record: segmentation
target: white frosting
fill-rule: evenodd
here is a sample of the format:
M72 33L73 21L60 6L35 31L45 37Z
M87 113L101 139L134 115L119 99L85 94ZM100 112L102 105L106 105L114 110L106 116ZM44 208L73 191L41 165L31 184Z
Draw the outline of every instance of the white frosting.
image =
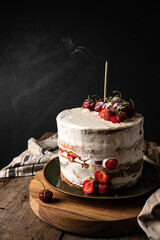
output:
M112 123L111 121L107 121L102 118L98 116L98 112L87 110L89 109L76 108L72 108L74 109L70 109L62 111L57 117L57 123L59 124L63 124L63 126L70 128L74 128L82 130L107 130L119 129L133 126L140 122L142 117L140 114L137 114L136 117L132 118L118 124L116 123Z
M87 110L82 110L82 108L74 108L76 109L66 110L60 113L57 118L59 145L61 145L61 141L72 146L78 147L74 149L75 153L81 157L85 161L90 159L101 160L106 159L104 158L114 157L118 148L124 149L125 150L121 153L122 157L121 161L125 162L129 160L127 159L131 157L136 153L128 154L126 150L126 159L124 153L126 148L131 148L134 144L142 139L143 135L143 116L139 115L131 121L125 122L121 124L115 124L98 117L96 112ZM115 130L120 129L122 131L114 131L110 134L103 134L102 130L103 131L108 131L113 130L113 125ZM92 130L91 134L86 134L85 130ZM138 151L142 154L142 142L141 147ZM141 129L141 135L139 133Z
M71 182L78 185L78 186L82 186L85 179L89 176L93 177L95 171L100 170L108 158L114 158L118 159L119 165L127 163L133 163L141 159L143 155L143 118L140 114L136 114L136 116L118 124L107 121L99 117L97 112L86 109L78 108L73 109L65 110L60 113L57 117L58 135L59 145L62 149L66 144L74 147L72 151L76 154L81 157L81 160L77 158L71 164L67 159L63 157L67 153L63 153L60 157L60 162L62 163L61 170L64 176ZM131 180L134 182L139 176L129 176L127 177L117 178L113 180L115 186L123 185ZM89 164L89 168L84 168L81 163L85 163ZM102 161L102 165L94 164L94 161ZM68 146L66 146L66 151L68 151ZM62 148L61 144L64 146Z

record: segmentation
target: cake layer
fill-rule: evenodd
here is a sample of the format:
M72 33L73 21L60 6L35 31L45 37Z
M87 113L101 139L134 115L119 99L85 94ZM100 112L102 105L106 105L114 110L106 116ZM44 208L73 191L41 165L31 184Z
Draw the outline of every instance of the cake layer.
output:
M59 114L57 118L58 132L59 143L64 143L75 147L75 153L79 154L82 149L87 151L88 154L89 150L91 154L88 155L88 159L98 157L95 153L103 153L107 157L111 155L115 152L117 148L122 147L120 148L126 147L124 148L132 147L135 142L142 140L143 136L143 116L138 115L134 118L120 124L115 124L109 121L104 121L104 119L98 117L96 112L90 112L90 116L87 112L85 112L81 109L77 108L77 109L70 110L66 110ZM88 124L89 118L91 122L91 126L96 125L92 129L88 127L89 122ZM86 153L83 157L81 158L87 158ZM73 124L74 120L76 124ZM99 122L99 128L97 127ZM67 111L69 112L67 116ZM83 150L82 154L85 152ZM71 121L69 124L69 120Z
M110 149L110 151L106 149L100 150L102 151L97 151L93 149L92 150L88 150L81 148L76 147L65 143L63 141L59 141L59 147L68 152L70 152L74 155L78 155L84 163L89 163L92 161L102 161L108 158L112 158L111 157L120 159L119 160L119 164L122 164L128 162L128 161L133 162L137 160L137 159L141 159L143 154L143 141L141 138L139 141L135 142L132 146L128 147L120 146L119 147L115 146Z
M89 177L95 178L94 177L95 172L100 170L103 167L100 165L98 165L93 162L88 167L86 163L85 167L82 163L76 161L76 159L72 162L71 160L66 157L59 155L61 172L63 176L67 183L73 184L76 188L76 186L82 188L83 184L84 181ZM141 175L142 170L143 166L143 161L144 160L140 159L134 163L130 164L131 163L121 165L120 167L114 170L110 171L107 172L107 173L112 184L114 188L115 189L127 186L130 186L137 182Z

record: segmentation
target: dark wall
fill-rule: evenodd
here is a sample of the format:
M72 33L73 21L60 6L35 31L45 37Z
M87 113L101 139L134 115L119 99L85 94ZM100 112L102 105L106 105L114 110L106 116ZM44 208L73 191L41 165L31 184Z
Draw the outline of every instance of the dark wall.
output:
M27 145L27 140L31 137L38 138L47 131L56 131L56 117L59 112L64 109L80 106L84 98L89 94L97 94L103 96L104 64L104 60L99 58L92 58L79 52L72 54L66 51L65 43L61 40L69 35L76 47L81 46L85 46L90 52L96 56L102 56L108 60L108 95L111 95L113 90L120 90L125 98L133 98L137 111L142 113L145 118L144 128L145 132L145 139L155 141L160 145L159 135L160 131L159 122L159 90L160 64L159 57L160 41L159 32L160 26L159 13L160 9L158 3L153 1L146 1L142 7L135 3L129 5L105 4L105 7L100 5L95 9L77 6L73 10L69 7L64 6L60 8L49 6L35 7L25 6L19 9L11 5L0 6L0 100L1 121L0 125L1 141L1 148L0 169L7 164L16 156L26 149Z

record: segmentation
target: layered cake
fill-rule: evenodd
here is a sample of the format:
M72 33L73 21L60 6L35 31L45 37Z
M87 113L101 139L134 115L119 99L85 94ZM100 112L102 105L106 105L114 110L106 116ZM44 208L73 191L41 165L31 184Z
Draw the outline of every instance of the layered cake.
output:
M108 186L112 186L113 189L117 189L129 187L137 183L141 176L143 165L143 117L135 111L134 105L132 100L128 101L122 100L121 96L116 96L108 98L106 102L96 99L93 100L89 98L84 102L80 108L75 108L62 111L57 117L59 154L61 177L66 183L77 188L83 188L84 192L91 193L95 191L96 184L103 185L98 187L101 194L101 187ZM106 192L106 190L102 190L102 194Z

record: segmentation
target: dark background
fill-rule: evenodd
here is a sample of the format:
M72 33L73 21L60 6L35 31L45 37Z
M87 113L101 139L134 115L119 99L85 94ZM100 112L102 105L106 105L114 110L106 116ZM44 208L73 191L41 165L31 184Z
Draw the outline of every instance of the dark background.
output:
M56 131L56 117L59 112L64 109L80 106L88 94L97 94L103 96L104 66L104 59L97 56L105 57L108 61L108 83L107 96L112 95L112 90L117 90L121 91L124 98L133 98L137 111L143 114L145 119L144 125L145 139L149 141L155 141L160 145L159 132L160 134L159 119L159 94L160 64L159 58L160 40L159 34L160 28L160 24L159 15L160 9L157 1L146 1L141 6L135 1L129 4L122 5L123 1L119 4L112 1L112 4L105 1L105 5L96 5L93 9L93 3L88 8L84 5L70 6L62 4L60 7L50 5L38 6L30 6L26 5L22 7L13 5L1 5L0 10L0 117L0 145L1 149L0 158L0 169L8 164L14 157L18 155L27 148L27 142L30 137L39 138L47 131ZM93 54L98 57L94 58L85 55L79 52L72 54L66 51L65 44L61 39L70 37L75 46L73 47L84 46Z

